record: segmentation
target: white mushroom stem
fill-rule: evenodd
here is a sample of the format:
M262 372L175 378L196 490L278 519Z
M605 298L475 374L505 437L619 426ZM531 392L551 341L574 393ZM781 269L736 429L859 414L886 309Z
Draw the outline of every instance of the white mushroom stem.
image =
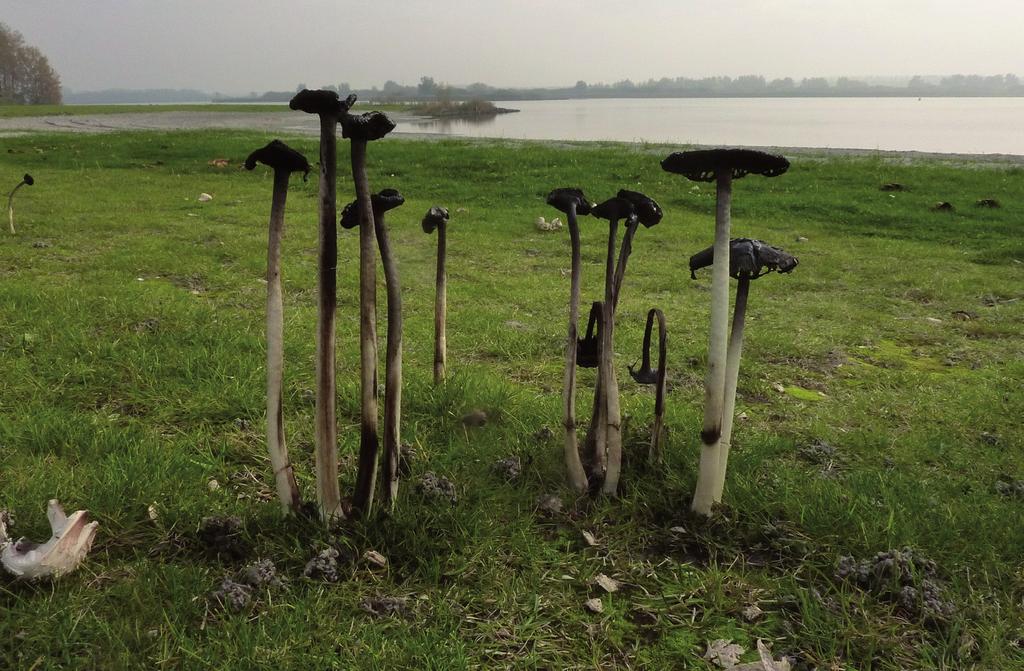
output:
M571 204L567 216L571 246L571 283L565 376L563 388L564 417L563 421L565 432L564 455L570 487L579 493L586 492L588 485L588 481L579 453L576 429L576 406L575 408L578 329L581 274L581 261L580 238L575 204Z
M616 494L621 466L622 449L621 436L621 418L618 389L614 366L614 316L615 312L614 275L615 241L619 221L610 221L609 228L608 248L606 264L605 299L602 306L603 322L599 371L603 388L605 408L605 442L606 462L605 475L602 486L602 494Z
M387 312L387 334L384 415L385 484L384 495L386 501L393 506L397 498L399 482L401 400L402 392L402 312L401 289L397 265L391 251L383 212L374 212L375 230L386 282Z
M721 434L719 442L719 468L713 492L714 503L720 502L723 494L730 448L740 364L747 301L751 279L742 276L738 282L732 325L727 355L725 397Z
M691 507L693 511L708 516L714 503L715 484L718 480L720 455L719 444L722 428L726 375L729 281L731 187L732 177L730 169L722 169L717 176L717 196L716 219L712 272L710 333L708 356L708 370L705 385L705 408L701 434L702 448L697 484Z
M15 234L14 216L13 199L15 194L20 188L26 184L26 182L22 181L10 192L8 200L8 209L10 233Z
M279 500L285 513L297 511L301 504L293 468L288 458L282 412L283 362L283 304L281 280L281 249L288 184L290 174L286 169L274 170L274 183L268 237L266 334L267 344L267 444Z
M354 139L351 143L351 159L360 219L360 332L361 388L361 436L356 485L353 501L353 506L367 516L371 512L376 480L378 452L377 340L376 327L376 269L375 230L371 196L366 170L366 157L367 141Z
M320 144L318 254L319 281L316 371L315 454L317 497L321 516L326 521L343 517L338 479L337 434L336 422L335 337L337 243L336 190L336 117L320 114L321 133Z
M445 379L446 357L446 286L447 282L446 267L446 223L442 221L437 224L437 233L438 237L437 246L435 309L434 323L435 327L435 342L433 368L434 384L439 384Z

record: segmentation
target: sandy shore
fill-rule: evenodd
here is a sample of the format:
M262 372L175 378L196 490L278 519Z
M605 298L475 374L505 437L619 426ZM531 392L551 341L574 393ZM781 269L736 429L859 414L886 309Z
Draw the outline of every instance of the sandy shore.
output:
M0 137L31 132L55 132L98 133L124 131L165 131L207 129L254 130L287 135L319 135L319 125L316 116L283 112L211 112L170 111L157 112L0 118ZM776 147L751 147L791 155L825 158L840 156L880 157L887 160L910 163L935 160L965 164L991 164L1024 165L1024 155L1006 154L968 154L841 148ZM410 139L442 139L459 136L402 129L422 119L408 114L388 112L398 125L394 136ZM648 150L659 152L673 145L645 145ZM496 141L487 138L464 138L486 143ZM571 142L566 145L585 145L585 142Z

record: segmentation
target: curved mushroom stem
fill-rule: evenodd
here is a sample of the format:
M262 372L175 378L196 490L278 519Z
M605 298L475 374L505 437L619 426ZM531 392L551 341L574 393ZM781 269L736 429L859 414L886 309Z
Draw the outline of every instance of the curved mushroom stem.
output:
M268 239L266 332L267 344L267 444L279 500L286 514L297 511L302 506L293 468L288 458L282 414L283 356L283 302L281 282L281 248L288 183L290 174L288 170L275 170Z
M326 521L343 517L338 479L337 435L335 407L336 388L335 375L335 331L337 246L336 187L336 118L321 114L319 193L319 250L318 259L319 285L316 372L315 453L317 496L322 518Z
M714 492L719 470L719 439L721 435L726 374L729 280L731 196L732 175L730 170L724 169L717 174L717 201L711 295L711 319L708 358L708 371L705 384L705 408L701 434L702 448L697 484L691 507L693 511L708 516L714 501Z
M442 220L437 227L438 243L437 250L435 308L435 341L433 371L435 385L440 384L445 379L446 355L446 285L447 281L446 270L446 225Z
M367 144L365 140L353 139L351 143L351 156L353 176L359 208L360 224L360 340L361 366L361 435L357 477L353 506L364 514L371 513L376 478L378 449L377 348L376 329L376 277L375 230L371 196L366 169L366 152Z
M649 313L648 322L649 326L652 315L657 318L659 330L659 353L657 375L655 409L649 456L650 462L661 462L663 456L662 449L664 429L663 419L664 411L664 397L666 389L667 357L667 334L665 317L660 309L654 308ZM649 351L650 327L648 326L645 336L645 355Z
M742 347L747 301L751 279L742 275L738 281L732 325L728 348L726 370L726 384L724 394L724 405L721 436L719 442L719 468L713 492L714 502L720 502L723 494L729 453L731 445L731 438Z
M576 210L576 204L571 204L567 215L572 253L571 279L565 377L563 387L564 417L563 421L565 432L564 455L570 487L579 493L586 492L588 485L588 480L582 464L577 443L575 398L576 394L576 367L578 335L577 330L579 311L581 272L581 261L580 238Z
M604 322L600 361L600 374L603 384L605 411L605 436L606 466L602 494L616 494L621 465L622 450L621 437L621 419L617 381L614 368L614 318L615 314L614 273L615 239L619 221L611 221L609 225L608 252L606 263L605 296L603 307Z
M402 391L402 314L401 289L397 265L391 251L383 212L374 212L374 223L376 236L385 276L387 304L387 332L383 442L385 451L384 492L385 501L393 506L397 498L399 482L401 401Z
M616 265L613 282L613 312L616 310L629 256L631 255L632 247L632 242L640 223L638 218L633 218L628 222L620 250Z
M28 183L23 180L9 193L8 202L9 225L11 234L15 234L13 200L15 193L23 186Z

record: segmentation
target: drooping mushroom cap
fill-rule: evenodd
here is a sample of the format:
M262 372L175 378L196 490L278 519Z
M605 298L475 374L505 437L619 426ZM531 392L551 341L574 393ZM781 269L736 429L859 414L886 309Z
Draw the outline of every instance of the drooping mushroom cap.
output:
M592 208L590 214L598 218L610 221L618 221L624 219L628 219L636 216L635 209L632 203L625 198L617 196L609 199L597 205Z
M425 233L430 234L439 226L446 224L449 219L449 213L446 207L438 206L432 206L425 215L421 223L422 228Z
M672 153L661 162L662 168L669 172L680 174L693 181L713 182L720 172L729 171L735 180L751 173L771 177L777 176L786 172L790 165L788 160L782 156L748 149L713 149Z
M41 544L22 539L12 542L6 537L7 531L4 525L0 522L0 544L4 546L0 552L0 564L15 576L27 579L58 577L74 570L81 562L90 549L97 531L97 522L88 522L87 511L80 510L67 517L57 500L50 500L47 511L52 533L49 540Z
M642 193L623 189L618 192L617 197L627 200L633 205L634 211L641 224L648 228L657 225L661 220L663 216L663 212L659 205L656 201Z
M378 193L371 196L372 207L375 214L385 212L403 205L405 201L404 197L395 189L384 189ZM351 229L357 227L360 223L359 219L360 211L358 200L354 200L346 205L343 209L338 223L345 229Z
M282 170L288 173L297 172L304 172L304 180L311 169L307 159L300 153L279 140L275 139L263 147L251 153L245 161L244 166L247 170L254 170L257 163L263 163L277 172Z
M547 204L568 215L571 206L575 205L577 215L586 215L590 214L594 206L579 188L559 188L551 191L547 197Z
M798 258L760 240L738 238L730 240L730 277L737 278L755 279L770 272L789 273L798 265ZM692 278L695 278L695 271L713 265L714 259L714 246L705 249L691 256L689 263Z
M23 183L31 187L34 183L34 179L30 174L26 173L23 177Z
M351 94L344 100L340 100L337 92L328 90L314 90L304 89L293 97L289 103L291 109L301 111L312 114L338 116L345 115L357 99L355 94Z
M342 127L342 134L343 138L368 142L381 139L393 130L396 125L384 112L373 111L357 115L345 114L338 119Z

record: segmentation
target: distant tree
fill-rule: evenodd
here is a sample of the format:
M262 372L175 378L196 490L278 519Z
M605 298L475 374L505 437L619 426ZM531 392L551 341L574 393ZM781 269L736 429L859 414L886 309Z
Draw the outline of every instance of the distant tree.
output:
M303 90L308 88L306 84L305 83L301 83L296 86L296 93L300 92Z
M339 95L347 96L351 91L351 85L347 82L343 82L338 85L337 91L338 90Z
M584 90L588 88L588 85L586 81L582 80L578 80L576 83L574 88L577 90Z
M418 94L422 96L429 96L434 94L437 89L437 85L435 81L432 77L422 76L417 87Z
M0 103L13 104L60 104L62 100L60 78L50 65L47 58L37 48L25 45L23 35L0 22Z

